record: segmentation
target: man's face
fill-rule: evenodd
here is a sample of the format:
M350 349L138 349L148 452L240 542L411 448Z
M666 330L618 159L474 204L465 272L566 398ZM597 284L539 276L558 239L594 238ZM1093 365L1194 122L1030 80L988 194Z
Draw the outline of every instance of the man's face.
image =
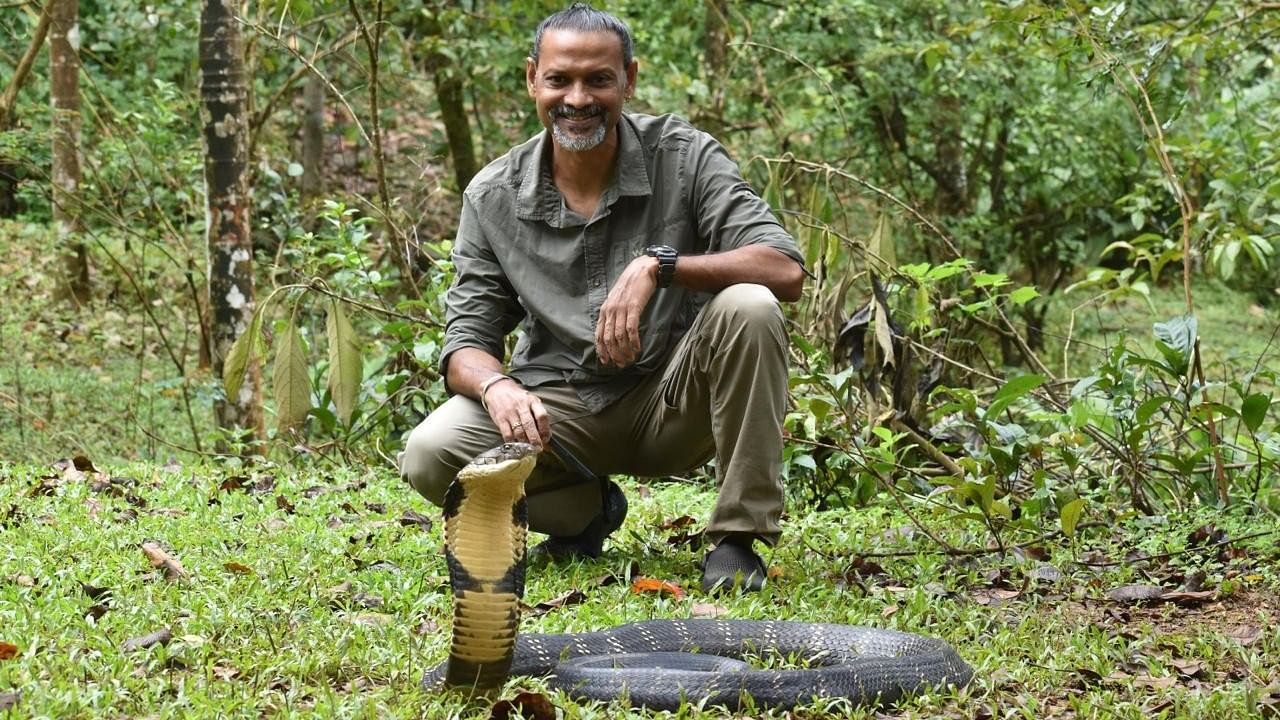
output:
M629 67L624 65L620 38L612 32L579 32L571 30L548 30L542 37L538 62L527 59L527 85L530 96L534 99L539 117L550 130L557 145L566 150L577 152L588 151L600 145L613 132L620 117L623 104L634 91L637 63L633 60Z

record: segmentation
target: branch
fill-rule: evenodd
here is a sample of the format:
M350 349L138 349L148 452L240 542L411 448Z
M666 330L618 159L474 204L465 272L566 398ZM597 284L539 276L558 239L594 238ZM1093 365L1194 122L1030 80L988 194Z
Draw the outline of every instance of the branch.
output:
M54 4L53 0L47 0L42 10L30 44L17 65L8 85L0 97L0 130L8 129L10 122L10 115L18 92L30 71L43 45L51 22L52 8Z

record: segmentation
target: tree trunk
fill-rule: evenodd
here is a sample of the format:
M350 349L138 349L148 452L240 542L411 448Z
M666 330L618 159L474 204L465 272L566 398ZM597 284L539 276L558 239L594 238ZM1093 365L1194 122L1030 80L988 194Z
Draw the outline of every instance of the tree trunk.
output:
M436 49L438 44L445 42L438 19L435 14L424 16L423 27L426 33L425 41L428 48L424 66L432 75L453 163L456 181L460 192L465 189L478 170L472 138L464 103L463 85L460 73L452 64L448 57Z
M704 56L706 79L709 92L709 104L701 114L700 123L705 131L718 137L724 129L724 81L726 74L727 43L730 37L730 29L728 21L728 0L705 0L704 41Z
M206 181L209 309L212 366L216 377L221 377L225 358L236 339L249 328L255 307L251 238L249 216L251 206L246 179L246 92L241 36L236 16L240 10L240 0L204 0L200 28L200 55L202 114L205 145L204 177ZM218 427L244 433L238 437L251 442L263 436L260 379L257 363L251 362L238 397L218 399L213 403Z
M323 168L324 116L326 89L324 80L312 72L308 76L304 89L304 110L302 134L302 157L303 173L301 177L301 192L304 201L310 201L323 193Z
M63 294L78 305L85 305L91 299L87 250L81 237L82 229L78 188L81 178L79 157L80 111L78 84L80 38L78 24L78 0L48 0L52 4L50 23L50 88L52 111L52 180L53 216L57 234L57 247L64 260Z

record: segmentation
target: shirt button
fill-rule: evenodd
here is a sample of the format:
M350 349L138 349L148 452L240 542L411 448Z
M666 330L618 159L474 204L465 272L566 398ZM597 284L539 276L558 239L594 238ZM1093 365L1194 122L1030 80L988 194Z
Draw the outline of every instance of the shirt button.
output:
M596 288L598 288L602 285L601 280L597 278L592 281L592 286Z

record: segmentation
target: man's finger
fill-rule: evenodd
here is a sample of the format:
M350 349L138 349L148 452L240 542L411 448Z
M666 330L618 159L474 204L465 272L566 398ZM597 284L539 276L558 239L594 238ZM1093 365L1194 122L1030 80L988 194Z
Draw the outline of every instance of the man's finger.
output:
M532 413L543 445L544 447L551 437L551 424L549 414L539 399L535 398L531 406Z

